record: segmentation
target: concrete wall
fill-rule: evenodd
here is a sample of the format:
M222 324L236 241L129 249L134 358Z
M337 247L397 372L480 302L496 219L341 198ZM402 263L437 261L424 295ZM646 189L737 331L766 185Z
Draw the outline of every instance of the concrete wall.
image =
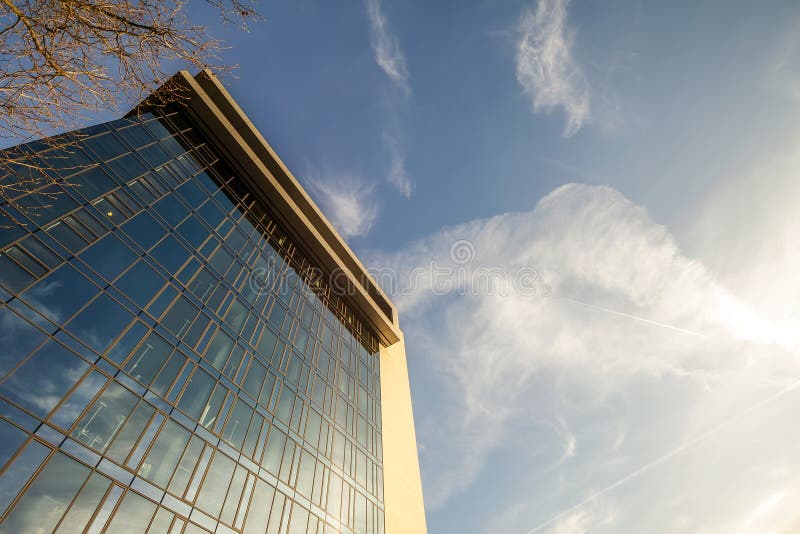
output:
M404 342L401 335L401 340L388 347L381 346L380 355L382 425L385 517L386 534L423 534L427 532L419 465Z

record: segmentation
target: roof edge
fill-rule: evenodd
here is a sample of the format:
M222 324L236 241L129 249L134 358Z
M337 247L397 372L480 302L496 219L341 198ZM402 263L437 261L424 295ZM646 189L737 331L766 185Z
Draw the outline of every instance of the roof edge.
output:
M183 69L167 82L173 91L177 83L181 101L207 136L228 158L249 184L262 196L304 251L310 254L328 274L335 275L335 290L343 292L339 296L356 309L378 336L385 347L398 342L401 336L395 306L373 279L367 270L254 125L217 78L210 70L203 70L193 77ZM134 112L146 109L160 101L150 96L137 106Z

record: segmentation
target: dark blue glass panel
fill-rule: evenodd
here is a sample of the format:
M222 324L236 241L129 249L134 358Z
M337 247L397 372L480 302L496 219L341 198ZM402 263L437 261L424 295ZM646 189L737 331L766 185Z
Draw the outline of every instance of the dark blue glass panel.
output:
M107 358L117 363L121 363L139 342L148 330L142 323L137 321L125 334L109 352Z
M139 150L138 153L145 161L153 167L157 167L169 161L171 158L159 145L155 144Z
M117 183L113 181L99 165L78 175L69 178L68 182L77 193L90 201L99 197L117 187Z
M88 364L58 343L51 340L41 348L6 379L0 387L0 393L41 418L45 417L85 372L89 368Z
M9 243L17 239L26 233L25 229L14 221L6 212L0 209L0 247L3 247Z
M191 246L196 249L201 245L210 234L210 230L204 227L194 216L191 216L177 228L177 232L188 241Z
M4 377L15 365L44 340L45 335L9 309L2 307L0 311L0 377Z
M136 148L147 145L153 142L154 140L147 129L142 126L137 124L118 131L123 140L132 148Z
M70 265L65 264L22 294L23 299L50 319L57 323L62 323L68 319L98 292L98 288L89 282Z
M105 294L101 295L67 325L66 329L72 332L97 351L102 353L132 320L133 316Z
M122 227L122 230L135 241L145 250L149 250L156 242L164 236L167 231L146 211L142 211Z
M2 514L6 509L22 487L30 478L34 472L41 464L44 460L46 455L52 450L35 441L31 441L4 473L0 477L0 514Z
M56 186L50 186L40 191L29 194L21 198L17 201L22 211L39 225L43 225L78 207L77 203L63 190Z
M171 227L175 227L178 223L184 219L188 213L187 209L174 195L168 195L154 205L154 209L168 222Z
M171 274L176 273L181 265L187 260L190 255L188 251L176 241L175 237L169 236L158 245L154 249L150 254Z
M0 253L0 285L11 291L17 292L26 287L34 281L34 277L29 272L22 268L15 262L10 259L7 255Z
M24 432L4 420L0 419L0 470L4 467L9 458L21 447L28 435Z
M192 208L195 208L205 201L208 195L198 188L192 181L188 181L177 189L178 193L183 197Z
M110 234L93 245L80 255L81 259L107 280L112 281L124 270L135 261L136 255L123 243L114 235Z
M138 305L144 307L167 282L159 275L144 261L140 260L114 284L124 293Z
M96 371L92 371L69 396L66 400L51 417L51 422L65 429L69 429L77 418L88 405L94 397L105 384L107 380L106 376Z
M148 170L135 155L131 153L114 160L106 164L116 173L116 175L124 181L127 181L141 175Z
M107 161L129 151L120 141L116 136L109 132L109 133L85 140L83 144L88 147L92 153L94 153L98 161Z

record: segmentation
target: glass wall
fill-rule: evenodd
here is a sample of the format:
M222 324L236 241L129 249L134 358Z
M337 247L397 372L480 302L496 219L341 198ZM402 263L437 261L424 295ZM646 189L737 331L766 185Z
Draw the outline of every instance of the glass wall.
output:
M174 112L120 120L73 134L70 146L28 145L21 150L31 152L64 182L0 206L0 532L107 532L383 533L383 522L379 364L376 339L324 282L312 264L180 112Z

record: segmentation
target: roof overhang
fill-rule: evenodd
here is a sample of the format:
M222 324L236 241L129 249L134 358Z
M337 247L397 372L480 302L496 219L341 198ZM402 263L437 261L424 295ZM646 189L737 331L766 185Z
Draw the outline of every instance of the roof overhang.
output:
M229 161L256 194L262 198L305 253L311 256L328 275L335 276L335 289L348 304L353 307L375 332L384 346L392 345L400 339L400 331L395 307L345 242L213 73L205 69L193 77L186 71L180 71L169 81L170 89L179 91L179 99L204 134ZM146 109L162 99L146 99L132 113Z

